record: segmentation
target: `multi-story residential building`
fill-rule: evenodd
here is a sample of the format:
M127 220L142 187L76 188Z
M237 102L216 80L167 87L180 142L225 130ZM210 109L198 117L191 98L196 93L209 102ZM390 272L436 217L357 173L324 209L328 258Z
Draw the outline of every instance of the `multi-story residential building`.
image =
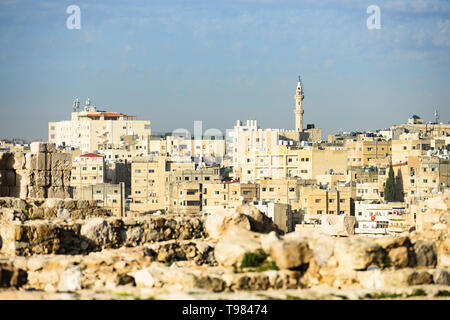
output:
M260 186L257 184L248 184L237 182L216 182L206 183L203 183L203 190L202 198L203 196L202 210L207 211L216 208L234 208L242 204L249 203L253 201L258 201L260 198Z
M417 133L434 137L441 137L450 135L450 124L439 123L436 118L434 122L425 123L423 119L416 115L413 115L406 124L394 125L391 129L400 129L406 132L413 133Z
M444 149L446 145L445 143L445 139L440 139L429 137L422 137L417 134L402 134L399 140L392 140L392 163L396 164L399 163L407 163L408 157L413 156L426 156L429 150L433 150Z
M316 175L334 172L337 173L346 173L347 167L347 154L342 148L334 147L290 147L282 145L267 151L251 151L241 160L242 172L241 182L251 182L268 178L275 179L284 179L288 177L297 177L305 180L310 179L314 179Z
M178 134L174 133L166 135L166 152L171 156L174 161L178 161L186 157L190 157L197 163L203 162L209 165L214 165L221 164L225 156L226 146L224 137L222 135L218 136L192 136L185 132Z
M435 194L444 191L450 187L450 159L433 156L421 156L417 157L411 156L408 159L408 171L404 177L405 194L408 196L408 203L410 204L420 200L425 200Z
M81 200L96 200L98 205L103 208L107 209L112 215L122 217L126 215L125 206L125 183L114 184L110 184L100 183L99 184L87 185L82 186L74 189L73 195L74 199Z
M319 223L321 216L325 214L332 214L337 215L341 214L352 215L354 214L354 208L351 187L346 187L339 189L323 189L312 186L305 186L301 188L299 203L301 210L303 213L303 222L309 224L315 224Z
M357 226L355 229L355 234L370 236L381 236L389 234L394 235L406 231L407 225L406 208L403 202L378 203L373 201L357 201L355 204L355 215L357 222Z
M388 157L391 153L391 145L390 141L385 141L379 138L378 139L364 140L346 140L344 147L347 152L347 163L349 167L366 167L369 165L369 161L373 159L380 159Z
M160 210L168 212L191 213L199 213L201 209L202 194L202 184L207 183L220 181L220 168L217 166L209 167L196 165L195 163L191 162L178 163L171 161L166 156L156 156L137 160L132 163L131 193L132 201L130 205L130 210L137 212L151 212Z
M134 161L131 166L131 195L132 201L130 204L130 210L140 212L149 212L161 210L164 210L166 206L165 201L165 195L166 179L165 175L166 167L166 157L162 156L155 157L149 157Z
M121 149L127 146L138 146L140 151L148 152L148 143L151 132L150 125L151 121L133 120L135 116L122 113L112 112L98 111L96 107L91 105L89 98L82 112L75 101L74 110L71 115L71 120L55 122L49 122L49 142L56 143L57 146L67 146L82 150L84 152L96 152L102 150L117 149Z
M165 178L166 184L165 190L166 196L166 206L165 208L166 212L175 212L185 214L197 214L202 210L203 196L203 183L217 182L216 183L220 181L220 169L218 166L206 167L198 166L194 169L187 169L175 170L166 172Z
M287 178L283 179L271 179L259 180L260 190L260 200L266 202L279 203L290 204L294 210L298 208L298 204L300 197L300 193L301 187L314 184L316 180L302 180L295 178Z
M71 180L71 187L77 188L88 185L93 185L105 182L105 165L104 156L98 154L88 153L74 158L72 161Z

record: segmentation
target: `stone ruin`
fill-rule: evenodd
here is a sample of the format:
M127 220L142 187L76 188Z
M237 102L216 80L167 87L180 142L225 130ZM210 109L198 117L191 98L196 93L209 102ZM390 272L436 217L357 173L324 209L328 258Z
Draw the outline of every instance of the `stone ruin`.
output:
M10 152L0 153L0 197L15 197L23 199L32 198L71 198L71 193L70 182L72 161L71 154L57 152L55 144L51 143L34 142L30 144L31 152Z

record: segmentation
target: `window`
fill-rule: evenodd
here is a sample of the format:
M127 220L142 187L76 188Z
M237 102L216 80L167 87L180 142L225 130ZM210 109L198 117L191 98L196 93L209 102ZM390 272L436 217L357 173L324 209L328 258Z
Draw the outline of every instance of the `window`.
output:
M141 170L140 169L136 169L135 172L136 173L141 173Z
M206 178L205 176L205 181L209 181L210 179L210 177L208 175Z
M96 167L92 167L92 170L96 170L98 168Z
M335 199L329 199L329 203L334 203Z
M321 201L321 199L315 199L315 203L320 203Z
M154 169L149 169L148 172L150 173L154 173Z
M83 167L82 170L87 170L87 167Z

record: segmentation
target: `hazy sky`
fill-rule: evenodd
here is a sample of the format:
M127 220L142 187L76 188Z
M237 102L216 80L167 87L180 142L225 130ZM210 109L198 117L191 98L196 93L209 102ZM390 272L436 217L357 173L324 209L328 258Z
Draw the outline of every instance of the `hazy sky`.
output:
M203 128L232 128L236 120L257 119L263 128L281 128L294 129L294 95L298 75L302 76L305 90L304 111L304 125L311 123L322 128L325 135L339 130L378 129L405 122L413 114L418 114L427 121L432 120L435 107L439 109L442 123L450 120L450 1L401 0L397 1L365 0L285 1L276 0L152 1L137 0L79 1L27 1L1 0L0 8L0 138L47 139L48 121L69 120L73 99L78 97L83 103L88 96L95 105L107 110L135 114L139 120L152 120L152 130L156 132L185 128L193 130L193 120L203 120ZM81 30L68 30L66 8L73 3L81 8ZM366 10L369 5L378 5L381 10L381 29L369 30L366 25L369 15Z

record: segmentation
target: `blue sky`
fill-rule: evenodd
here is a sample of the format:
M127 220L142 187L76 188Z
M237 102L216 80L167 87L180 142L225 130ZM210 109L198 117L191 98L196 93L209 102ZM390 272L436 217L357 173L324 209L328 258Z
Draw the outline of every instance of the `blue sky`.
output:
M413 114L418 114L427 121L432 120L434 109L438 108L443 122L450 121L450 2L433 0L366 1L362 0L286 1L275 0L183 1L116 1L26 1L2 0L0 6L0 138L47 139L47 122L69 119L73 100L77 96L82 102L89 96L93 103L107 110L136 114L139 119L152 120L152 131L171 131L177 128L193 129L193 120L203 120L203 128L232 128L236 120L257 119L263 127L294 129L294 94L298 75L302 76L305 88L304 123L312 123L323 129L324 136L338 130L377 129L404 122ZM73 3L81 8L81 30L66 29L66 8ZM367 6L379 5L381 12L381 30L371 30L366 28Z

